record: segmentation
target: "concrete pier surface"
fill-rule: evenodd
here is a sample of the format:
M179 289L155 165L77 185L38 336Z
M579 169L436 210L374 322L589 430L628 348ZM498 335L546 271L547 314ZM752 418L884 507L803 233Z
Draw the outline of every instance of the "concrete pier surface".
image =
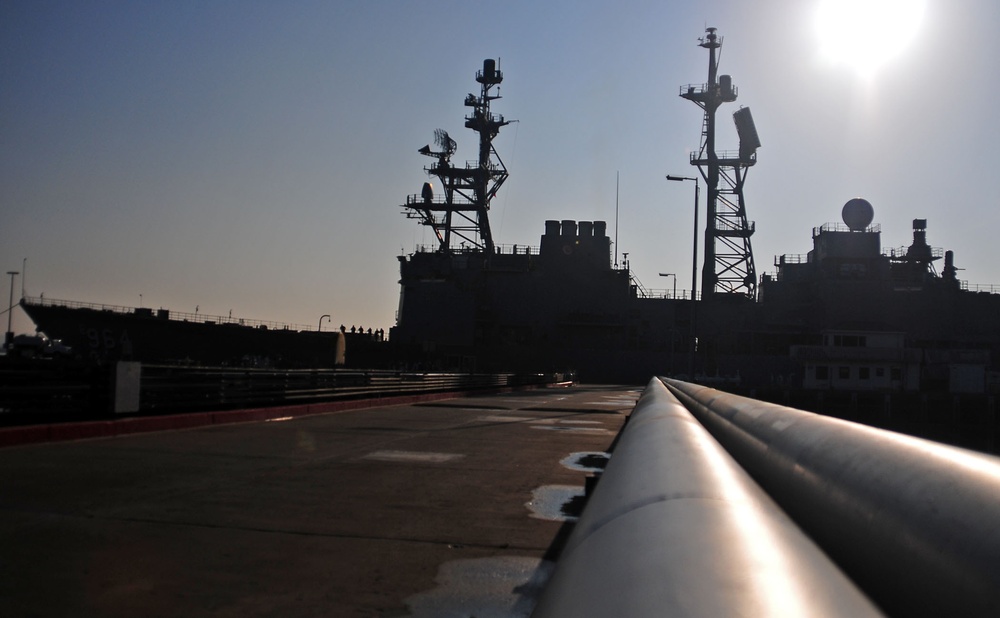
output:
M210 427L0 449L0 616L284 616L528 616L569 525L565 516L582 492L588 470L610 446L642 390L638 387L574 386Z

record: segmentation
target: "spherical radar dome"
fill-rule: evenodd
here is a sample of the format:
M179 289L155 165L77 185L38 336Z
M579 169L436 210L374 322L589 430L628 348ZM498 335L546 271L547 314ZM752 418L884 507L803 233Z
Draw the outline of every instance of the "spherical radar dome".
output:
M844 205L842 212L842 219L851 231L864 231L871 223L874 217L874 210L870 202L862 198L853 198Z

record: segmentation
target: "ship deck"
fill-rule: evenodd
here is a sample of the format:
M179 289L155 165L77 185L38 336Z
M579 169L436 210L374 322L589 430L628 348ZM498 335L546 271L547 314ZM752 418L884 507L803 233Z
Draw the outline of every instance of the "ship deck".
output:
M581 493L588 471L569 465L583 454L607 451L639 394L639 388L579 386L358 410L321 415L0 449L0 548L0 614L52 616L362 616L526 614L569 526L558 509L568 497Z

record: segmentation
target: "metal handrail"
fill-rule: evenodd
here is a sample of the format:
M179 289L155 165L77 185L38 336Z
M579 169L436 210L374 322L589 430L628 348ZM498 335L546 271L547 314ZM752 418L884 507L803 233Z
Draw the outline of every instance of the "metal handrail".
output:
M994 284L969 284L967 280L962 280L960 285L961 289L972 292L996 294L1000 294L1000 285Z
M824 232L852 232L853 230L843 223L837 222L829 222L813 228L812 234L813 238ZM875 224L869 226L863 231L867 233L880 233L881 229L880 224Z
M742 157L740 151L726 150L728 151L716 151L716 159L722 161L738 160L745 163L750 162L756 162L756 152L750 154L746 157ZM689 159L692 163L702 161L708 161L707 156L702 151L690 152Z
M775 256L774 263L775 266L779 266L787 264L801 264L809 262L809 254L784 254L780 256Z
M883 249L882 255L888 257L896 259L902 259L908 257L909 247L903 246L904 247L890 248ZM937 247L929 247L929 254L932 259L939 259L944 257L944 249Z
M679 95L682 96L686 94L699 94L707 92L709 89L709 84L705 83L693 83L691 84L686 84L679 87ZM738 95L738 87L732 84L731 89L734 96ZM716 87L718 87L717 83Z
M673 300L690 300L690 290L682 289L677 290L675 295L673 289L666 289L650 288L646 290L646 296L643 298L649 298Z

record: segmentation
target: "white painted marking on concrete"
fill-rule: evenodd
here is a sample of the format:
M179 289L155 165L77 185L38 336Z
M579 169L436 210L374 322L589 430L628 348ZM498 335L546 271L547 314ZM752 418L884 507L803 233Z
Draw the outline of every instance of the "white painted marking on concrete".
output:
M575 433L586 433L596 435L613 435L611 431L602 428L584 427L561 426L549 425L530 425L531 428L535 429L555 431Z
M551 418L547 419L528 419L534 421L534 424L543 425L601 425L602 421L582 420L578 420L555 418Z
M448 561L441 565L435 578L436 588L409 597L404 601L414 618L466 617L473 616L484 618L527 618L532 612L545 585L552 573L554 564L550 562L528 557L511 556Z
M636 399L615 399L602 402L594 402L593 406L594 405L608 406L619 407L633 407L636 403Z
M511 422L511 423L518 422L524 422L536 420L532 417L514 416L492 415L476 418L477 421L494 423Z
M368 454L362 457L362 459L379 461L394 462L440 463L444 463L458 459L463 458L464 454L428 452L403 451L395 450L380 450Z

